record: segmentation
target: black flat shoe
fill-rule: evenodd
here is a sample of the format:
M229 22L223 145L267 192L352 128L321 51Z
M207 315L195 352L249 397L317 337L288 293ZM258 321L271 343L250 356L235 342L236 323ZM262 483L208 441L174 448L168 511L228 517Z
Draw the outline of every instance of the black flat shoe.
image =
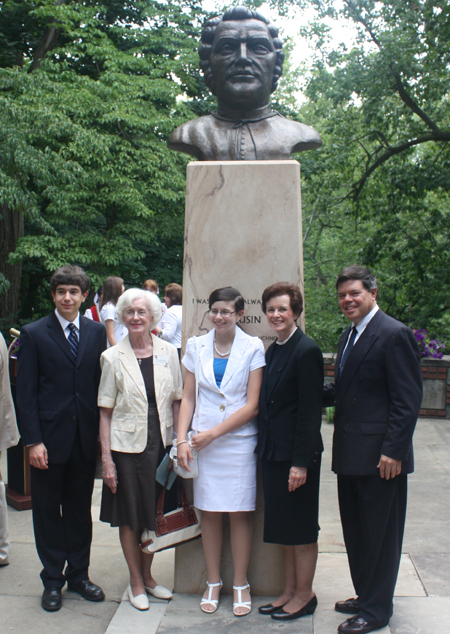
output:
M44 589L41 600L41 605L44 610L51 612L60 610L62 606L62 602L61 589L54 587L50 587Z
M96 602L104 600L105 596L103 590L97 585L93 583L89 580L85 580L73 583L68 583L68 589L81 595L84 599Z
M271 615L271 614L280 610L284 607L282 606L278 606L276 607L271 604L265 604L267 605L260 606L258 609L259 613L263 615Z
M312 599L301 609L294 613L290 613L286 612L282 609L280 611L272 613L271 616L272 619L285 621L292 620L299 618L304 616L313 614L317 607L318 603L316 595L314 595Z

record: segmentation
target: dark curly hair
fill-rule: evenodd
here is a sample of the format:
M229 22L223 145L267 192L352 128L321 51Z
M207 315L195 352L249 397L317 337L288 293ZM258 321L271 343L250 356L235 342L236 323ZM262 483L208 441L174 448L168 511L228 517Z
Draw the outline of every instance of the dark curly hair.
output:
M200 67L204 74L206 84L213 94L215 94L215 83L210 64L210 55L212 51L212 45L218 25L223 21L245 20L254 19L264 22L268 27L269 32L272 38L276 54L276 60L273 74L273 78L271 92L275 91L278 81L282 74L284 58L284 53L282 49L282 42L278 35L278 29L265 17L257 11L248 9L247 7L237 6L229 9L221 16L211 19L205 25L201 37L201 44L199 49Z
M84 293L89 290L90 285L90 281L85 271L81 267L74 265L66 265L56 270L52 275L50 281L50 287L53 294L56 290L57 286L62 285L79 286L83 294Z

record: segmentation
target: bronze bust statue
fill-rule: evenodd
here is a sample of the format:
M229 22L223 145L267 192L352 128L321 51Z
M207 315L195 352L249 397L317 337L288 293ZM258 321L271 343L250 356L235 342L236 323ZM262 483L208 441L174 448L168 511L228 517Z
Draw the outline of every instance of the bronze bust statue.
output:
M218 101L218 110L181 125L172 132L167 146L171 149L189 154L203 161L256 160L289 159L292 153L317 148L323 143L320 134L310 126L287 119L271 108L269 104L270 94L275 90L282 71L284 55L276 27L258 12L242 7L233 7L225 12L223 16L211 20L204 26L199 51L200 63L207 85Z

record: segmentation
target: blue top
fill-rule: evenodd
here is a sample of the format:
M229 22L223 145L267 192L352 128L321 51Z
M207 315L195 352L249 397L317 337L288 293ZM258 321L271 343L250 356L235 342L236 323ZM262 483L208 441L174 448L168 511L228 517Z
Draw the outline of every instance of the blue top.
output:
M228 359L222 359L214 358L214 374L217 386L219 388L221 387L221 383L225 372L228 361Z

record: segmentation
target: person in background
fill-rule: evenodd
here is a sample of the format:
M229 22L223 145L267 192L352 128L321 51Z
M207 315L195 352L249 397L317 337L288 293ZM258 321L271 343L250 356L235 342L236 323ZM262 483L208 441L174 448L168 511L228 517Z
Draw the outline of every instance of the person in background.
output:
M100 313L102 304L103 286L100 286L98 289L96 294L94 298L94 302L93 306L85 311L84 316L97 322L101 322Z
M159 287L155 279L147 279L143 284L143 289L153 293L159 296ZM164 314L167 310L166 304L162 301L161 306L162 316L160 320L157 325L159 329L162 329L162 319ZM159 330L154 329L152 334L158 334Z
M164 299L167 309L162 318L162 326L157 329L162 339L171 343L178 349L180 356L181 349L182 327L182 288L179 284L171 283L165 287L165 294Z
M8 353L5 340L0 332L0 458L1 456L1 451L17 445L19 440L19 436L10 385ZM0 470L0 566L4 566L10 564L10 550L9 529L5 486Z
M223 539L223 514L228 512L234 573L233 582L233 614L240 618L251 612L250 586L246 577L251 554L252 534L251 512L255 510L256 498L256 457L254 450L256 445L258 402L265 361L262 341L245 333L237 324L244 314L245 300L236 288L227 287L214 290L209 297L209 315L214 328L206 335L189 339L183 361L186 371L185 383L180 413L177 446L179 464L188 470L192 455L186 436L194 415L192 426L197 432L191 443L198 452L199 475L194 480L194 505L202 511L202 539L207 571L207 588L201 600L200 608L204 613L211 614L217 610L222 583L220 573ZM196 404L196 377L198 382L198 398Z
M110 276L105 280L103 288L102 307L100 312L101 322L106 326L107 344L108 348L117 344L126 336L126 331L117 318L116 305L120 297L124 291L124 282L122 278L114 276Z
M266 365L259 403L259 432L256 453L261 457L265 503L264 542L283 545L285 585L283 593L271 603L260 607L259 612L275 620L286 621L314 613L317 606L317 599L312 588L318 555L318 533L319 491L321 456L323 445L320 431L322 418L323 356L319 346L302 332L296 322L303 310L303 299L298 286L281 281L265 289L262 298L262 308L277 339L266 351Z
M159 288L157 283L156 280L152 279L147 279L143 284L143 289L152 292L157 295L159 294Z
M156 470L172 442L173 428L177 426L182 387L182 381L177 352L173 346L150 334L151 326L159 320L161 313L160 301L155 294L139 289L131 289L124 292L117 304L118 318L128 331L128 336L101 356L102 373L98 399L100 410L100 430L103 476L104 481L100 519L119 529L120 540L130 575L128 593L131 604L140 611L150 608L146 592L160 599L170 599L172 595L169 590L157 584L152 575L151 568L153 556L142 552L139 546L141 534L144 527L155 531L157 494Z
M90 601L103 601L105 596L101 588L90 581L88 574L92 536L91 504L96 465L99 416L97 397L100 374L100 357L106 346L106 335L104 326L80 315L79 308L89 292L89 279L84 270L77 266L63 266L52 275L50 285L55 310L47 316L22 327L18 351L17 404L21 423L22 443L29 448L33 521L37 551L43 565L41 576L44 587L41 604L45 611L58 611L62 606L62 589L67 581L68 588Z

